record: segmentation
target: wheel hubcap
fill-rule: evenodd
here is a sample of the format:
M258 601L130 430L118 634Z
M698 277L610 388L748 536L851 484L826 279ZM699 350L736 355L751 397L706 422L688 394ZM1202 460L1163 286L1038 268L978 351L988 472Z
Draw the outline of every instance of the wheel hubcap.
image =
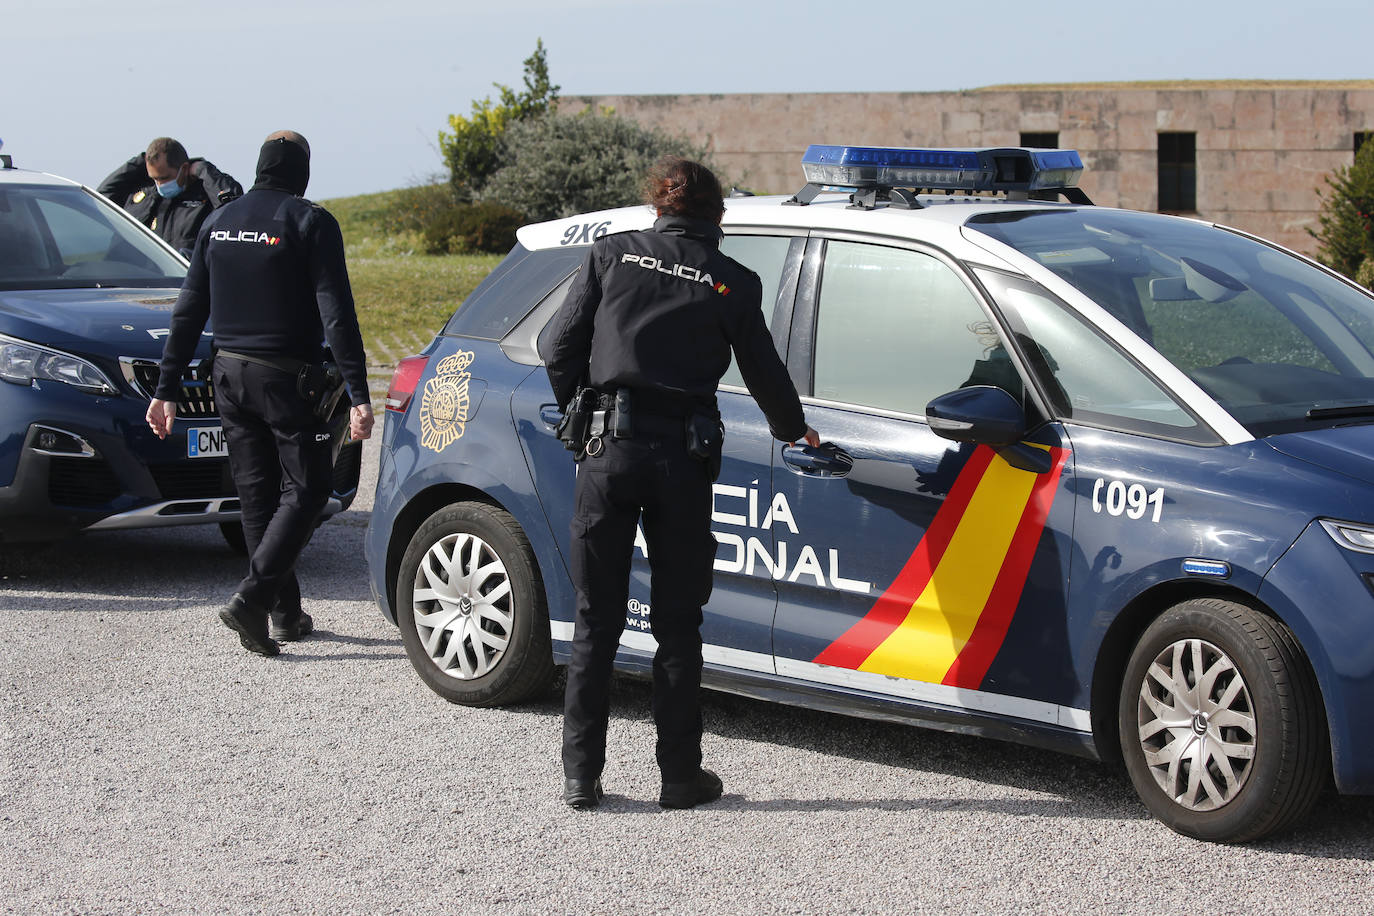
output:
M432 545L423 558L415 575L412 604L416 631L430 659L445 675L464 680L481 677L491 671L503 656L510 640L513 616L510 581L503 563L490 545L472 534L450 534Z
M1233 661L1217 647L1201 639L1187 639L1170 644L1151 663L1140 688L1138 706L1138 735L1147 765L1158 786L1178 804L1195 811L1210 811L1225 805L1239 793L1250 774L1256 747L1256 722L1247 687Z

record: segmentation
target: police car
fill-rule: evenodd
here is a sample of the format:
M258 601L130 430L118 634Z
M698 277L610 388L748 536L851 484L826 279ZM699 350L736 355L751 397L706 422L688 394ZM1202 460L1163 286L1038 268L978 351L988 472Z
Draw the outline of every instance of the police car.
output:
M55 541L87 530L113 530L217 522L230 545L242 551L243 534L210 375L211 339L208 330L183 380L174 432L164 441L154 436L143 419L153 390L172 308L186 271L186 261L154 234L108 200L76 182L14 167L10 155L0 156L0 550L10 543ZM356 492L361 462L361 442L343 443L336 457L330 514L348 507ZM333 419L337 442L346 439L347 403Z
M823 446L777 444L733 367L717 394L727 430L722 474L714 487L715 587L702 625L707 685L756 697L1012 740L1123 764L1146 807L1175 831L1208 840L1246 842L1292 825L1332 781L1341 793L1374 794L1374 429L1374 296L1309 260L1246 233L1186 218L1096 207L1076 185L1083 164L1074 150L924 150L812 146L802 160L807 184L796 196L728 200L722 249L760 274L769 326ZM638 206L523 227L517 245L422 353L399 364L388 395L380 475L366 546L373 590L424 683L451 701L478 706L514 703L543 690L571 650L574 598L566 566L575 464L553 432L559 418L537 344L594 238L652 225L653 213ZM646 545L639 539L618 667L647 673L652 655Z

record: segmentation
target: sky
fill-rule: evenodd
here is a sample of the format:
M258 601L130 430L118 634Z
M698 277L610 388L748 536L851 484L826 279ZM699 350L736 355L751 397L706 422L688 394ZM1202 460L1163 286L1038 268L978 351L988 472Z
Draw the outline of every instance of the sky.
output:
M1173 79L1253 79L1334 80L1374 78L1368 38L1374 31L1374 5L1366 0L1214 0L1066 3L985 0L980 2L744 0L655 3L638 0L493 0L236 0L232 3L154 0L0 0L0 140L17 165L60 174L92 186L157 136L170 135L249 186L262 138L276 129L295 129L309 138L313 153L310 198L325 199L420 184L444 171L436 139L451 113L468 114L473 101L497 94L492 83L522 86L522 63L542 37L552 78L563 95L768 92L947 91L998 84ZM817 125L815 142L846 142Z

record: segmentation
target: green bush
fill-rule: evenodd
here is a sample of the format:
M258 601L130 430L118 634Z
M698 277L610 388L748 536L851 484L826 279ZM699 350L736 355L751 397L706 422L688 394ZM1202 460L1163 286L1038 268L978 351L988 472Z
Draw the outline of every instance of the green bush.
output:
M505 254L516 243L516 230L527 221L521 213L506 206L489 201L470 204L457 204L436 214L421 228L425 251L430 254L456 254L481 252Z
M393 193L379 222L382 229L389 233L418 232L423 233L428 226L459 205L459 200L448 183L432 183L399 189Z
M556 107L560 87L550 82L545 49L540 38L533 54L524 61L524 91L519 92L500 84L494 84L500 95L500 103L493 103L489 97L472 103L471 116L449 115L450 133L441 131L438 138L440 151L449 170L451 188L460 201L470 201L479 193L499 165L498 152L501 141L510 125L526 119L539 117Z
M592 210L636 204L642 201L642 180L650 165L666 153L702 161L707 158L705 150L691 146L691 142L616 116L613 111L584 111L573 116L551 113L509 124L498 150L503 164L486 183L478 199L501 202L524 213L533 221L554 219Z
M1356 274L1355 278L1358 283L1368 289L1374 291L1374 255L1365 259Z
M1319 242L1318 261L1354 279L1367 259L1374 258L1374 142L1366 142L1361 147L1351 168L1338 168L1326 179L1327 191L1322 194L1322 211L1319 217L1320 229L1307 231Z

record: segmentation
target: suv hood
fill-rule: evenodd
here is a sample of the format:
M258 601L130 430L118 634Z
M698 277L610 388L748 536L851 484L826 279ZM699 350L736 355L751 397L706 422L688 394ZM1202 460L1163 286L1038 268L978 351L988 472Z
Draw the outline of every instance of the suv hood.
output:
M1374 484L1374 425L1362 424L1278 435L1267 438L1266 443L1281 453L1322 468L1333 471L1366 483Z
M160 358L178 288L125 289L72 289L21 291L0 291L0 332L35 343L75 352L116 358L122 356ZM208 335L203 338L201 349L208 353Z

